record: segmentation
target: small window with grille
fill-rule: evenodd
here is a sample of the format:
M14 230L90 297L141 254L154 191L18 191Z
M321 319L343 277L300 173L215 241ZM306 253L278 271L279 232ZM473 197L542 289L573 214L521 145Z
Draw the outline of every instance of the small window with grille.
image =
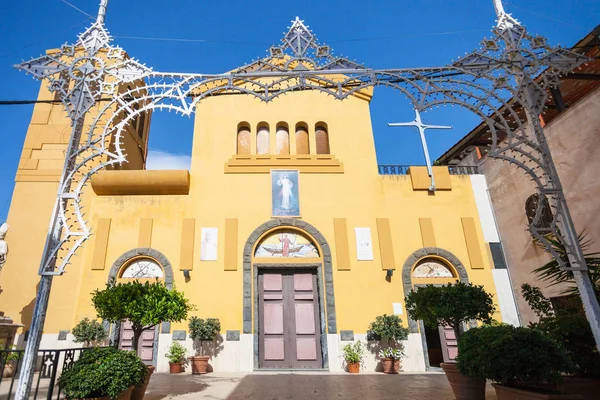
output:
M552 224L554 218L552 212L548 199L544 195L540 195L536 193L530 196L526 201L525 209L529 226L533 223L536 216L537 210L540 204L542 208L540 217L537 221L536 226L538 228L550 228Z

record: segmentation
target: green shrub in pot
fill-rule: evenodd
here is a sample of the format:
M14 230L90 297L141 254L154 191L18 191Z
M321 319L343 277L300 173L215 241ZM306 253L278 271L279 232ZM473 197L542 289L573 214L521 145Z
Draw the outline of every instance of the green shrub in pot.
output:
M522 284L521 289L521 294L539 319L538 323L530 323L529 327L540 331L552 338L561 348L570 360L573 369L569 373L575 377L582 378L600 379L600 354L597 347L589 324L582 309L579 313L575 312L565 315L556 315L549 299L545 297L538 287Z
M171 364L180 363L185 362L185 358L187 351L186 347L175 341L171 343L171 344L167 353L165 354Z
M96 398L106 396L114 399L133 386L143 383L148 371L146 366L134 351L127 351L119 350L113 347L95 347L83 351L80 357L69 370L63 372L58 381L61 392L70 399Z
M85 348L91 345L95 345L102 344L108 338L108 334L102 325L102 324L95 320L91 320L86 317L83 319L73 328L72 333L74 337L74 343L84 343Z
M347 364L360 364L362 360L363 352L363 343L359 341L355 342L346 344L343 348L343 355L345 360Z
M202 355L202 342L207 341L213 341L217 336L220 332L221 328L220 322L218 318L209 318L205 319L193 316L189 322L189 335L192 340L200 342L196 348L198 355Z
M538 330L507 325L488 326L472 329L463 334L458 344L458 369L464 375L489 379L506 386L520 388L535 388L544 385L558 383L561 379L561 374L571 367L568 359L564 353L553 340Z
M483 286L458 282L440 286L428 285L424 287L419 287L409 293L406 297L406 308L408 313L413 320L422 320L424 324L435 330L440 326L450 326L454 331L458 340L462 336L464 324L472 320L478 320L488 324L492 322L492 316L495 310L492 295L486 292Z

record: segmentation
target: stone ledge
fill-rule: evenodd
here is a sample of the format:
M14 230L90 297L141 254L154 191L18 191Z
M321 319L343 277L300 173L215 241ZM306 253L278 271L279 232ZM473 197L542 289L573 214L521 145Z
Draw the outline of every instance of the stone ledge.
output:
M354 341L354 331L352 330L340 330L340 337L341 341Z
M172 340L185 341L186 339L186 331L184 330L174 330L172 336Z

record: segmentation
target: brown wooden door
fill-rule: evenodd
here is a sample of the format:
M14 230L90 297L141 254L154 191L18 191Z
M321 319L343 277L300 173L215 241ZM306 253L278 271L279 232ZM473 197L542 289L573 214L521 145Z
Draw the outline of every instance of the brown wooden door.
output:
M318 307L318 297L316 273L312 271L266 271L260 273L258 282L259 298L259 356L261 368L288 368L292 369L313 368L322 368L322 361L320 339L320 325Z
M458 352L457 342L455 333L453 329L449 327L441 326L437 329L439 329L441 343L442 349L443 361L446 363L450 362L454 362L457 356Z
M155 349L154 346L156 331L156 326L146 330L142 334L138 346L138 353L145 364L149 365L153 364L154 353ZM119 349L131 350L132 348L133 331L131 327L131 322L128 321L121 324L119 345Z

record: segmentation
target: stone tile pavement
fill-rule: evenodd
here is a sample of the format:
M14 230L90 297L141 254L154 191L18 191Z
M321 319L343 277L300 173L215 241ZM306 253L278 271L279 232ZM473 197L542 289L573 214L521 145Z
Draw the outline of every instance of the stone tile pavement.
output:
M317 372L313 373L283 372L268 373L236 374L213 373L202 376L192 375L188 373L175 375L155 373L150 381L145 400L174 399L178 400L207 399L255 400L350 399L367 400L376 399L429 400L454 400L451 390L444 373L434 373L387 375L381 373L341 374ZM489 383L486 392L486 400L497 400L493 389Z

